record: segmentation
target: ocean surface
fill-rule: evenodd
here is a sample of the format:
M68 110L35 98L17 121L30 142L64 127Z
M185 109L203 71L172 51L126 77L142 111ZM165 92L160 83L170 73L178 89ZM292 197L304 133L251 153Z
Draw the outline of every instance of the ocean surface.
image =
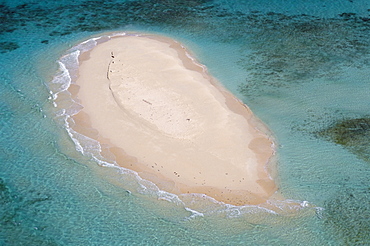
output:
M105 1L69 0L62 1L42 0L0 0L0 245L271 245L370 245L370 1L366 0L223 0ZM97 143L72 132L68 124L68 118L76 108L63 92L75 75L75 51L93 47L95 38L113 33L123 33L132 31L165 35L173 38L184 44L212 75L239 98L270 128L277 143L277 172L274 176L280 191L286 200L274 203L282 210L275 213L261 206L233 206L218 203L209 198L199 201L190 201L159 190L154 185L139 178L134 172L116 167L99 156Z

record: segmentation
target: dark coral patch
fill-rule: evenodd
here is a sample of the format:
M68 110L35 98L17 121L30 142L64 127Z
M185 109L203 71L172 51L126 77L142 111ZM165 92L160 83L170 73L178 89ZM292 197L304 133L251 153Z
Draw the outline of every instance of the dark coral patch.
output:
M240 52L245 54L238 64L249 73L245 84L240 87L240 91L250 98L266 93L275 93L277 88L288 88L299 83L309 83L312 79L323 78L335 78L345 67L354 66L359 68L369 66L369 53L370 26L365 17L360 17L352 13L342 13L336 18L321 18L316 16L302 15L287 15L280 13L270 12L266 14L256 12L252 14L244 15L232 26L240 27L243 21L245 28L238 32L239 37L233 35L233 39L244 38L245 47Z
M360 190L345 189L339 192L333 199L329 200L325 203L325 209L323 214L323 218L326 224L330 226L334 231L335 235L341 238L343 245L367 245L370 241L370 207L365 205L370 203L370 188L365 188Z
M19 45L17 43L13 42L9 42L5 41L7 42L0 42L0 53L5 53L15 50L19 48Z
M362 159L370 162L370 118L358 118L354 119L349 119L340 121L336 123L321 131L317 132L317 136L322 137L335 143L343 146L355 154Z

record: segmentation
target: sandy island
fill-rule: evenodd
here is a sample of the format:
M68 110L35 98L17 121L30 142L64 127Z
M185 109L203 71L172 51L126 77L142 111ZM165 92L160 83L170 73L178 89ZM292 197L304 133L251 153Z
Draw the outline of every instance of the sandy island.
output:
M75 122L74 129L101 142L104 154L109 152L119 165L137 172L142 178L152 181L161 189L175 194L194 193L205 194L219 201L235 205L260 204L266 201L277 189L275 184L267 172L266 166L274 152L272 142L265 133L259 130L263 125L256 119L248 108L221 86L202 67L191 59L182 45L168 38L150 35L115 37L98 45L89 52L80 56L79 76L75 84L69 90L84 108L72 118Z

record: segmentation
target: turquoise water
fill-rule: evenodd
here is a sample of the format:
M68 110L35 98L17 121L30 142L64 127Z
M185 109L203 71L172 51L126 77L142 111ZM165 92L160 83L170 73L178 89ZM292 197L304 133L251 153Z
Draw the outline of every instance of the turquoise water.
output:
M86 1L0 1L1 16L0 29L0 140L0 245L370 245L370 148L369 100L370 78L370 3L364 0L318 1L205 1ZM188 208L178 197L160 192L128 171L100 165L91 155L79 152L64 125L64 120L53 105L51 82L60 69L57 61L78 43L111 31L138 31L158 33L172 37L184 43L220 82L248 105L269 127L277 140L278 173L276 179L281 192L288 199L280 205L286 209L294 200L302 205L291 208L294 213L274 213L258 207L233 207L206 200Z

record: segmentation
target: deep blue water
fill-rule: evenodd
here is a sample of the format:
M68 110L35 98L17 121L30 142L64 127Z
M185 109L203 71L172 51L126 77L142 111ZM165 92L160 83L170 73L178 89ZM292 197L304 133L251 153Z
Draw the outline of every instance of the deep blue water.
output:
M370 99L370 2L365 0L287 1L280 0L242 1L221 0L161 1L0 1L0 161L0 245L370 245ZM178 198L159 192L149 184L143 185L133 174L118 169L102 166L88 154L83 155L77 150L53 104L52 83L60 68L57 61L78 43L113 31L137 31L163 34L174 38L185 44L219 81L248 105L256 115L268 125L278 142L277 156L278 162L276 179L281 192L288 200L280 206L287 208L290 200L301 202L301 206L293 208L294 213L272 213L261 208L224 206L207 201L197 204L194 210L188 209Z

